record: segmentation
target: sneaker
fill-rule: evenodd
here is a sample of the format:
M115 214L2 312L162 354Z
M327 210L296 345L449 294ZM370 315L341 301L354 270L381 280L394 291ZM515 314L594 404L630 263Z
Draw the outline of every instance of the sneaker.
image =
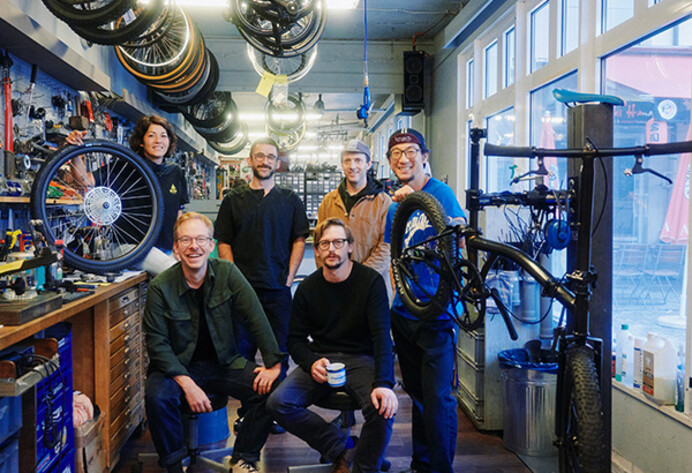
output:
M238 417L240 418L236 419L233 425L233 431L236 436L244 420L244 417Z
M231 469L228 473L259 473L259 470L253 462L243 459L239 459L235 464L233 464Z
M286 430L280 425L279 425L275 420L270 428L270 433L273 434L282 434L286 432Z

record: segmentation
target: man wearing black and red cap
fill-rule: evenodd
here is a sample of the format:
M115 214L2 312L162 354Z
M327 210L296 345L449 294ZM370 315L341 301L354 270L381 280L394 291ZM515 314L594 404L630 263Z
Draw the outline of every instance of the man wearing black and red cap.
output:
M446 314L433 321L420 320L410 314L397 293L392 306L392 329L405 389L412 400L412 424L413 454L409 473L452 472L456 440L457 426L456 401L452 393L455 349L454 340L455 325ZM389 208L385 230L385 242L390 243L393 218L398 204L407 195L416 191L425 191L438 199L451 219L464 219L465 215L450 187L425 173L424 167L430 155L424 137L415 129L399 129L390 137L387 155L391 168L403 186L394 193L394 202ZM429 235L430 225L421 225L420 219L410 219L406 227L404 239L409 242L420 241Z

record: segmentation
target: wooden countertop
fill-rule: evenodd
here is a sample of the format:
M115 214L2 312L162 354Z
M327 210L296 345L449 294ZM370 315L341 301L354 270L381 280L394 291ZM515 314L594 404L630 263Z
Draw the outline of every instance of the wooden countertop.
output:
M5 326L0 329L0 349L3 349L29 337L40 331L65 320L104 301L128 288L140 283L147 278L147 274L143 273L121 282L98 287L93 294L71 302L63 304L61 308L44 315L24 324L16 326Z

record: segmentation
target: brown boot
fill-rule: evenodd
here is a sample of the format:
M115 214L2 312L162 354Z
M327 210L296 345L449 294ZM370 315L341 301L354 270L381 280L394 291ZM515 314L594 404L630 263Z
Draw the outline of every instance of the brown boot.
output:
M347 459L347 455L345 451L335 460L333 464L332 473L350 473L350 463Z

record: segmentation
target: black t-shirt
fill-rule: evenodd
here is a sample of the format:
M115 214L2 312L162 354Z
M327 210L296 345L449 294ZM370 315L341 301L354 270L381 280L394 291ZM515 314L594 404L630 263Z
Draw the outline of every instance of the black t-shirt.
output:
M352 270L347 279L338 283L330 283L323 277L323 268L319 269L306 278L297 288L289 321L288 350L295 362L308 372L313 363L321 358L321 354L334 353L365 354L373 356L375 360L375 374L374 387L381 386L394 387L392 343L390 336L390 314L386 289L384 281L378 272L354 261Z
M151 167L159 181L163 198L163 220L160 232L155 246L163 250L168 251L172 250L173 246L173 229L178 216L178 211L184 208L185 204L189 203L189 198L186 179L184 171L178 164L165 162L159 166L147 158L143 158Z
M307 237L309 233L309 223L302 203L298 195L291 190L274 186L265 197L263 189L255 190L249 187L233 188L223 200L216 219L214 237L220 242L230 244L235 263L253 287L261 289L280 289L284 287L288 276L290 256L293 243L298 237Z
M192 290L196 302L197 302L199 309L199 327L196 347L191 361L218 361L217 355L211 337L209 329L205 310L204 291L204 283L200 288Z

